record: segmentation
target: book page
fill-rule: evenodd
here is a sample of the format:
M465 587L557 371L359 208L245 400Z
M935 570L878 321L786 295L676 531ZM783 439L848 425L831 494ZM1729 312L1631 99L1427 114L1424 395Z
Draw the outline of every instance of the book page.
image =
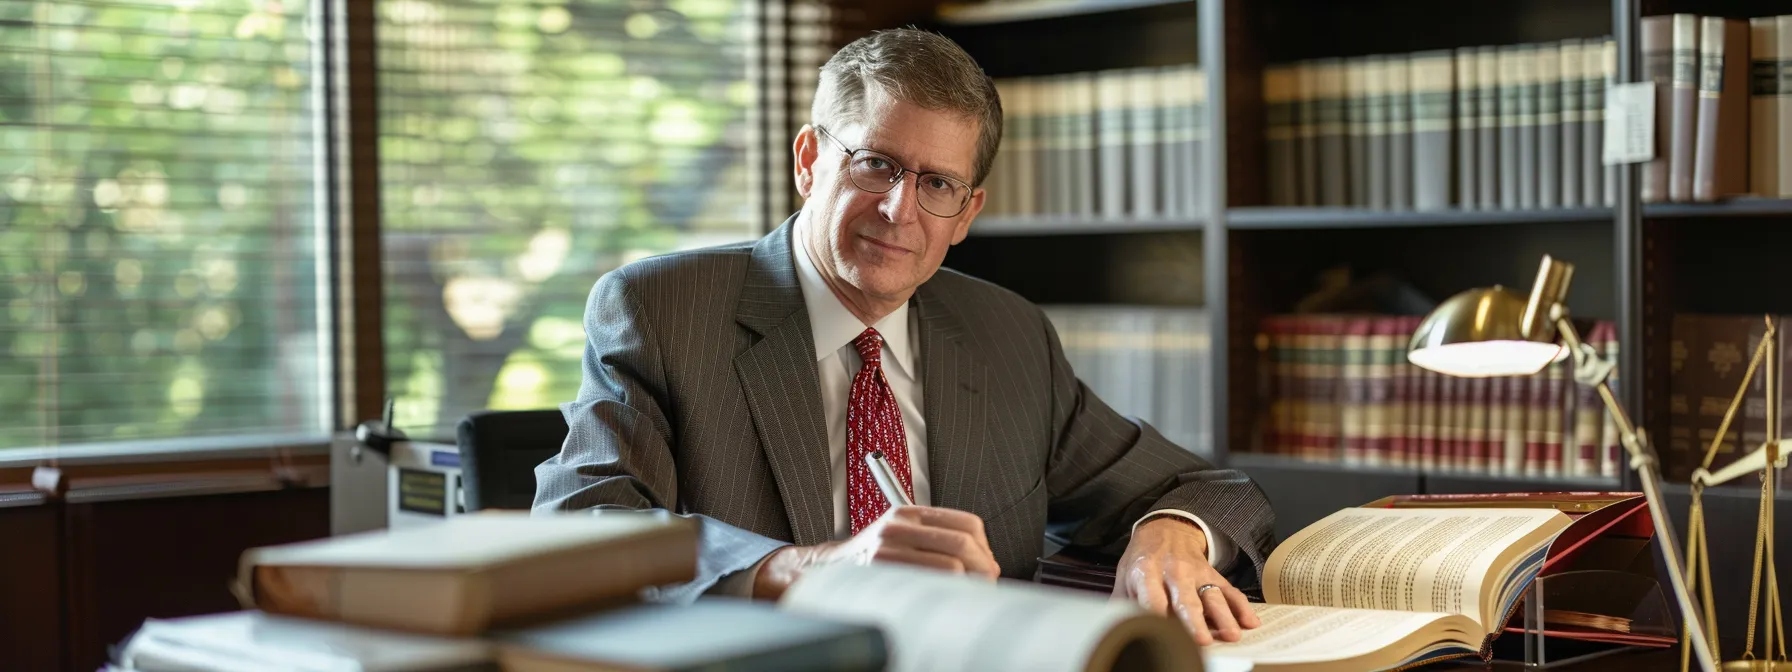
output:
M1211 658L1243 659L1261 667L1315 663L1327 663L1338 668L1377 669L1394 666L1420 652L1434 649L1439 642L1452 642L1466 650L1474 647L1457 640L1476 640L1481 635L1465 630L1474 625L1459 616L1439 613L1424 613L1268 604L1254 605L1262 623L1260 627L1246 631L1239 642L1218 642L1206 648L1203 653ZM1341 665L1346 661L1363 664Z
M1483 624L1487 608L1483 583L1493 567L1516 546L1533 546L1566 526L1567 518L1557 511L1542 509L1391 509L1353 508L1340 511L1294 534L1273 553L1264 570L1264 594L1269 603L1461 614Z
M1119 648L1128 640L1142 641L1157 654L1153 662L1141 665L1135 660L1123 669L1196 670L1200 659L1191 635L1175 620L1147 613L1135 604L1088 593L1007 580L998 582L899 565L876 564L868 566L830 566L810 570L786 592L779 605L795 612L873 624L882 628L889 639L890 672L1010 671L1039 672L1109 669Z

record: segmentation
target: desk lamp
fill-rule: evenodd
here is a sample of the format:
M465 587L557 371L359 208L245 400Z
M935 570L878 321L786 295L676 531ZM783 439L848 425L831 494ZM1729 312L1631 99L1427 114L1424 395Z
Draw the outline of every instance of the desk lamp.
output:
M1545 255L1527 301L1500 286L1467 290L1443 302L1425 318L1409 343L1408 360L1422 368L1461 378L1532 375L1566 354L1572 357L1576 382L1594 387L1615 421L1622 443L1630 455L1629 467L1638 473L1665 565L1671 590L1683 615L1685 631L1699 670L1715 672L1715 659L1701 623L1700 614L1689 593L1677 536L1673 530L1660 490L1659 462L1644 433L1634 426L1606 382L1615 365L1597 356L1582 340L1570 321L1565 301L1574 267Z

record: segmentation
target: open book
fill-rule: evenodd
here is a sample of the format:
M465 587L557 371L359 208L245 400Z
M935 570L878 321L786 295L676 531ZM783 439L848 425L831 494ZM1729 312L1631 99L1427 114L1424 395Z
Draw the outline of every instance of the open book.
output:
M889 672L1105 672L1110 670L1200 672L1202 662L1192 638L1175 619L1149 613L1132 603L1076 591L1007 580L996 582L899 565L828 566L806 572L779 601L782 609L881 627L889 646Z
M1306 670L1403 668L1420 662L1473 655L1491 658L1491 640L1502 629L1524 591L1541 567L1553 538L1570 524L1569 517L1554 509L1397 509L1347 508L1301 530L1279 546L1266 563L1263 577L1265 604L1254 604L1263 626L1246 631L1240 642L1214 644L1207 654L1251 660L1260 671L1292 672Z

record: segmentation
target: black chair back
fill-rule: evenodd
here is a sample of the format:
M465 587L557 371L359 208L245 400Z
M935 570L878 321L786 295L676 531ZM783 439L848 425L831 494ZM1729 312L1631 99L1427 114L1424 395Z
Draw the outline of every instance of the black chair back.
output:
M560 451L568 431L564 418L558 409L515 411L484 411L471 414L458 424L457 436L462 465L463 494L466 511L485 509L530 509L535 495L534 467Z

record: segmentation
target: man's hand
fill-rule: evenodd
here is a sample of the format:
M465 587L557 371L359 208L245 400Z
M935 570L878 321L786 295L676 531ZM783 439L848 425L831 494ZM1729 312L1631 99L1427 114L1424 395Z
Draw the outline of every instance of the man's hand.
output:
M1197 642L1204 645L1213 643L1216 637L1221 641L1238 641L1242 636L1242 630L1258 627L1262 623L1250 606L1246 597L1212 567L1206 555L1208 542L1201 528L1173 519L1153 519L1139 526L1118 564L1114 596L1132 599L1155 613L1175 615L1188 627ZM1201 586L1210 585L1218 586L1198 593Z
M900 563L983 576L993 580L1001 573L986 538L982 520L973 514L958 510L923 506L893 507L879 519L849 539L810 546L787 546L772 553L760 566L754 582L754 598L776 599L810 567L841 563L861 565L877 562Z

